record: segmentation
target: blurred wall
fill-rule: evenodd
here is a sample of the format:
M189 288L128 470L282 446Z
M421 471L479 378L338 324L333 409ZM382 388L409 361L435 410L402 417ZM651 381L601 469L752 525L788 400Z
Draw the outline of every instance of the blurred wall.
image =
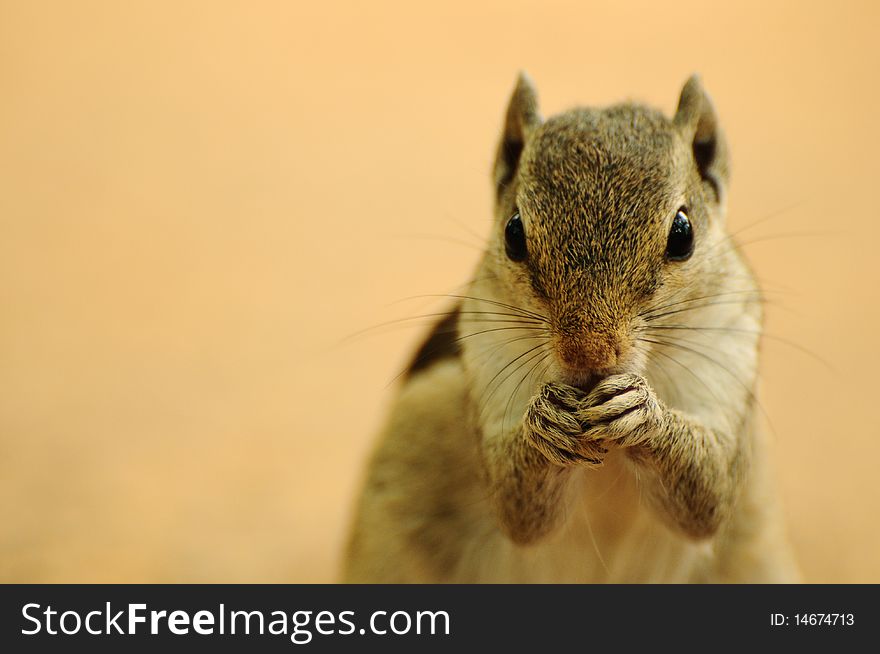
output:
M767 331L829 361L831 370L796 348L768 338L762 368L762 398L777 444L778 476L802 566L809 581L880 582L880 421L877 410L880 217L875 196L879 169L878 9L875 3L540 2L360 3L252 2L2 2L0 14L0 581L333 581L350 507L372 439L394 391L390 381L403 365L423 328L384 328L346 340L362 328L443 306L414 296L451 292L468 278L490 224L490 160L516 70L526 68L538 84L544 113L633 97L672 112L685 77L698 70L716 102L733 151L730 223L771 295Z

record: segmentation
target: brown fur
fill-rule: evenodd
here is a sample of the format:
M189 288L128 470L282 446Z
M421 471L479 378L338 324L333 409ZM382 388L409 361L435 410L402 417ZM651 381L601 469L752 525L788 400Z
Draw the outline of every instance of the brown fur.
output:
M714 111L697 78L687 81L673 120L638 104L622 104L603 109L575 109L542 123L531 83L521 76L511 99L495 163L496 225L472 286L415 360L370 466L348 550L345 578L350 581L784 581L797 579L772 490L765 443L755 424L755 386L761 317L760 294L750 271L724 230L728 169L727 148ZM665 251L671 220L685 206L694 230L695 253L686 261L667 261ZM505 225L516 211L521 215L529 251L525 261L511 261L505 253Z

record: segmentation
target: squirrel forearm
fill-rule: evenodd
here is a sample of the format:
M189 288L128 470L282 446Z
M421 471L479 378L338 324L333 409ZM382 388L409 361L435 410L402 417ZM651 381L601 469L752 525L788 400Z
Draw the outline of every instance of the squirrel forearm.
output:
M631 450L632 458L642 467L648 471L647 482L653 500L658 507L678 528L691 537L702 538L712 536L728 516L739 492L744 470L748 462L747 449L741 440L730 434L715 430L680 412L667 409L658 431L647 443Z
M560 524L564 509L564 490L570 474L570 469L553 464L527 441L523 434L525 426L521 426L514 433L484 442L484 458L490 491L500 526L507 536L514 542L521 545L531 544L548 535Z

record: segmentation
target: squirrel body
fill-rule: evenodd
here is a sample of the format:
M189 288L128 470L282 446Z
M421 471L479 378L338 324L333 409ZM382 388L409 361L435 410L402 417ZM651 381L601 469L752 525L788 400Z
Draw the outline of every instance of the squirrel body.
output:
M762 316L760 291L749 268L725 231L728 152L712 104L696 76L686 83L673 119L640 104L626 103L602 109L576 109L543 121L531 81L522 74L510 100L495 163L496 219L487 248L469 287L433 330L411 364L370 463L346 553L344 580L352 582L781 582L798 580L774 489L766 438L758 427L755 393Z

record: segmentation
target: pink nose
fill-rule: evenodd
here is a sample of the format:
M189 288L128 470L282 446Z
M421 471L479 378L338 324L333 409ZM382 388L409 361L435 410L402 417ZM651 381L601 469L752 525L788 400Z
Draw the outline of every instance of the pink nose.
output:
M618 361L619 355L618 349L613 338L606 334L589 333L585 335L567 336L560 339L558 351L561 362L565 367L577 370L599 371L613 367Z

